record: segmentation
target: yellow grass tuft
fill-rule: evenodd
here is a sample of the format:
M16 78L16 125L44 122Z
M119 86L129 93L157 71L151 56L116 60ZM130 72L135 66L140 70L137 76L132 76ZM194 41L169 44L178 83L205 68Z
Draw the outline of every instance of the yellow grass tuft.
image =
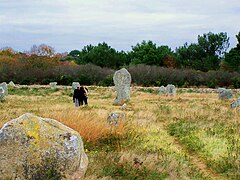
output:
M118 135L122 135L127 132L126 131L126 123L125 123L121 121L118 125L119 126L113 127L107 123L107 113L104 111L99 111L95 112L89 111L82 111L81 108L77 109L66 112L65 111L55 112L50 114L45 112L44 116L47 117L58 120L67 126L75 130L80 133L81 136L85 141L90 142L94 144L99 140L107 137L113 133L117 133Z

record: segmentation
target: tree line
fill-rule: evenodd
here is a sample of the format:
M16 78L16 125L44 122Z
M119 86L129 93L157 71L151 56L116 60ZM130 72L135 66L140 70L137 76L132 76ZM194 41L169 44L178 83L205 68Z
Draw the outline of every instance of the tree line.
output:
M240 87L240 31L236 37L238 41L236 46L228 51L229 45L229 38L226 33L221 32L216 34L210 32L206 34L199 35L197 43L185 44L173 50L166 45L158 46L151 41L143 41L133 46L131 51L127 52L116 50L104 42L95 46L91 45L87 45L81 50L73 50L68 53L55 53L54 48L45 44L38 45L33 45L28 52L17 52L10 48L4 48L0 50L0 82L6 81L7 82L11 81L21 84L47 84L52 81L56 81L60 84L68 85L75 81L79 81L83 84L88 85L113 85L112 78L114 71L119 68L124 67L128 69L132 75L133 83L140 85L149 86L153 85L158 86L170 83L174 84L180 87L197 86L206 86L210 87L227 86Z
M106 43L104 42L99 44L95 46L89 45L85 46L82 50L72 50L67 56L62 59L65 61L73 61L77 64L86 64L91 63L101 67L106 67L115 69L124 66L134 65L138 64L153 65L164 67L177 68L184 68L198 70L205 72L212 70L217 70L221 69L227 71L240 71L240 32L236 36L238 43L236 47L227 52L230 44L229 42L229 38L226 33L221 32L216 34L210 32L202 35L198 35L197 43L185 44L177 48L173 51L169 46L165 45L158 46L151 41L143 41L133 46L131 52L117 51Z

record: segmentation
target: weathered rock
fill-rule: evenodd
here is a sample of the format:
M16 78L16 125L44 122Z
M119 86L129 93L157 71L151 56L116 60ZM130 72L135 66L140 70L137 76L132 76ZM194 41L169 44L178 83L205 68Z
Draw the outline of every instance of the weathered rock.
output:
M122 110L126 110L128 107L126 103L124 103L121 107Z
M159 87L159 94L161 95L165 95L166 93L166 88L164 86L160 86L162 87Z
M0 102L4 100L6 95L8 95L8 91L7 84L8 83L4 82L0 84Z
M113 104L116 105L121 105L125 102L129 100L130 100L130 93L131 77L130 73L124 68L120 69L121 70L116 71L113 78L115 86L115 90L117 91L117 96L114 101Z
M240 96L238 99L231 103L231 108L235 108L240 107Z
M74 90L78 88L76 87L80 87L80 83L78 82L73 82L72 85L72 90Z
M56 89L57 83L58 82L50 82L49 84L51 89Z
M8 95L8 89L7 84L8 83L4 82L0 84L0 88L1 86L4 90L4 96Z
M175 96L176 94L176 89L174 85L170 84L166 86L166 91L167 95L171 95Z
M219 88L218 89L218 95L219 99L229 99L233 97L232 92L232 90L231 89Z
M4 100L5 96L5 91L2 86L1 88L0 86L0 102Z
M14 87L16 86L13 81L11 81L7 84L9 85L7 86Z
M82 179L88 164L88 159L84 151L82 139L78 133L70 128L53 119L37 117L31 114L24 114L18 118L6 123L0 131L0 150L1 154L0 159L0 177L4 179L57 179L55 178L68 180L73 179Z
M124 117L124 113L122 112L113 112L109 114L107 120L107 122L111 125L117 125L120 119Z

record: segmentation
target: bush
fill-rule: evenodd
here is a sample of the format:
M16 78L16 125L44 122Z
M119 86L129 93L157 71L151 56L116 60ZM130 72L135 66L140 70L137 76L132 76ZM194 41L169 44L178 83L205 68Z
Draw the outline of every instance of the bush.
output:
M72 81L73 83L73 78L69 75L61 75L63 76L58 76L57 79L58 84L61 85L71 85Z
M37 79L32 77L25 77L27 78L23 78L20 82L20 84L26 85L30 85L36 83Z
M217 80L215 79L214 79L209 82L207 82L207 86L210 88L216 88L218 84Z
M236 77L240 77L240 74L235 72L233 73L221 71L214 71L204 72L188 69L178 69L168 68L138 64L140 65L130 66L128 69L132 77L132 80L134 84L145 86L159 86L163 85L165 86L168 84L173 84L179 86L177 87L196 86L206 86L211 88L222 87L227 87L233 85L234 82L235 84L235 88L239 87L238 78L234 79L232 78Z
M55 62L54 59L49 58L43 59L39 58L37 62L33 62L36 60L31 56L29 57L25 55L20 55L14 59L9 58L7 62L0 65L0 82L7 81L5 82L13 81L16 83L29 85L30 84L49 84L50 82L57 81L59 85L70 85L74 81L78 81L82 84L87 85L113 86L113 82L112 78L115 70L107 68L103 68L92 64L78 65L72 62L67 61L59 63ZM235 72L217 71L202 72L190 69L177 69L139 64L137 65L132 65L127 68L131 75L132 79L132 83L141 86L158 86L172 84L179 87L200 86L205 86L213 88L218 87L226 87L233 86L236 88L240 87L239 82L240 73ZM40 62L44 59L44 63Z
M43 79L41 83L41 84L46 85L47 85L51 82L52 82L56 81L51 79L45 78L47 79Z
M97 84L100 86L114 86L113 77L113 75L108 75L108 76Z
M86 75L82 75L78 78L78 82L80 82L80 84L87 85L92 85L94 83L93 79L90 79L92 78Z
M240 88L240 77L236 77L232 78L232 80L234 88Z

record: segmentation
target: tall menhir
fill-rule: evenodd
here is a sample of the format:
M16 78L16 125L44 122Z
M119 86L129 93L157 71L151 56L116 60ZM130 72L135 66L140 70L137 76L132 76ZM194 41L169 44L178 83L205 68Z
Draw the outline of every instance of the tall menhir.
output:
M117 96L114 101L113 104L114 105L121 105L127 101L130 100L130 93L131 77L130 73L124 68L121 69L115 72L113 79L115 85L115 89L117 92Z

